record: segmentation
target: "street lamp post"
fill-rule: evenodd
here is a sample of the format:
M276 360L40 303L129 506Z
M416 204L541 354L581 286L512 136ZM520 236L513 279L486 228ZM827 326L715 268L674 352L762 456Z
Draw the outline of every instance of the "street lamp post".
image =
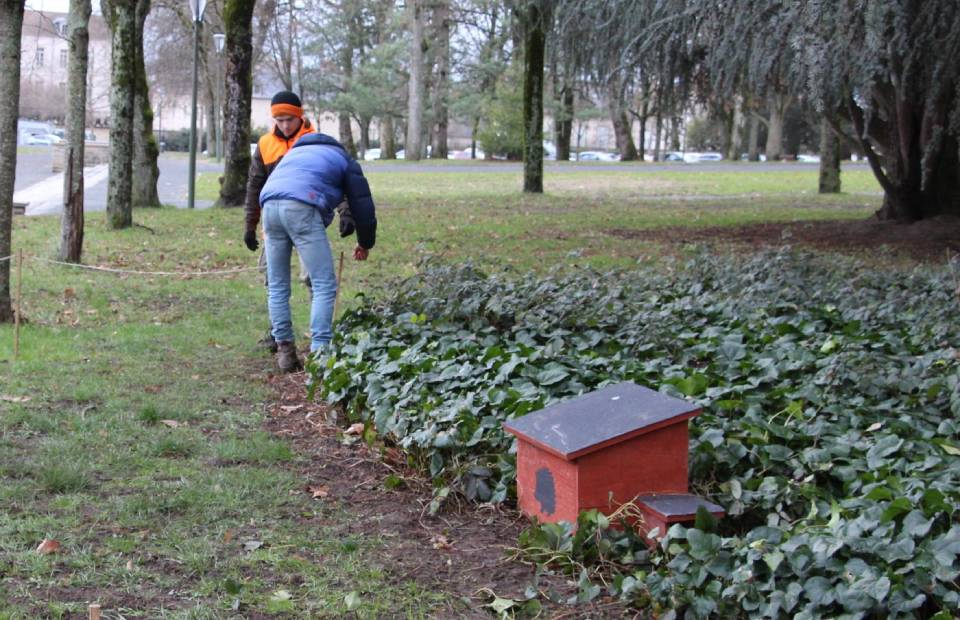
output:
M222 143L222 132L221 109L222 104L221 89L222 85L221 66L221 61L226 35L222 33L215 33L213 36L217 55L216 72L216 83L214 91L215 95L215 123L216 161L220 164L223 150Z
M189 0L194 26L194 46L193 69L192 95L189 156L188 197L188 208L193 209L195 205L196 148L197 100L199 52L199 31L206 3L206 0Z

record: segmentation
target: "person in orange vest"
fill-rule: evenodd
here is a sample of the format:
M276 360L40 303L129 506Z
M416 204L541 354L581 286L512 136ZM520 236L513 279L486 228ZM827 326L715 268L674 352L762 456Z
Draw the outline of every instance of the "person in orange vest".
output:
M252 157L248 175L245 205L245 225L244 244L253 252L260 246L256 234L261 212L259 199L260 193L268 178L283 157L303 135L316 132L309 119L305 117L300 97L291 91L279 91L271 98L271 115L274 121L273 130L260 137ZM347 205L343 204L336 209L340 216L340 236L346 236L353 232L353 225ZM270 349L272 353L277 353L277 344L270 331L259 343ZM262 272L266 274L266 263L265 254L261 253L259 263ZM301 280L309 287L309 278L301 266Z

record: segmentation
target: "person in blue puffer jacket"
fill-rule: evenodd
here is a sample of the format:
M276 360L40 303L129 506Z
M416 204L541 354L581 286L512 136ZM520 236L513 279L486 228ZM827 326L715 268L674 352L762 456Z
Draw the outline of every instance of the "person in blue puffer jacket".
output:
M320 133L309 133L301 136L268 177L259 195L265 239L268 285L268 307L274 340L278 343L277 362L281 372L292 372L302 368L296 349L289 302L291 291L290 264L292 249L296 247L309 274L313 287L310 324L311 334L310 353L315 353L328 345L332 338L332 324L337 285L331 248L326 233L326 228L333 221L336 207L346 197L354 218L358 243L354 250L354 258L359 261L366 260L375 243L377 223L373 198L361 167L333 137Z

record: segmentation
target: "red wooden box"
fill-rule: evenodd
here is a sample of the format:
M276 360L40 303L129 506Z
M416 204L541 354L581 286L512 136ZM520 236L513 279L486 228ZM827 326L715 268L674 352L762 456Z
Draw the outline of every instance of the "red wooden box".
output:
M640 495L656 493L686 493L688 488L688 437L687 420L700 412L699 408L687 402L625 381L504 423L505 430L517 436L517 477L519 505L522 512L543 522L569 521L574 524L580 511L594 508L608 514Z
M702 506L717 519L722 518L725 514L724 509L720 506L694 495L686 494L649 494L638 497L636 503L643 516L638 525L644 537L656 532L655 538L662 538L670 526L676 523L692 524L695 520L698 508Z

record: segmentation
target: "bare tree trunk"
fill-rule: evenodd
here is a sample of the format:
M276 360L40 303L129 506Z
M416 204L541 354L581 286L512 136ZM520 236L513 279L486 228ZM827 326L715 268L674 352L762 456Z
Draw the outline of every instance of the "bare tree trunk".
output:
M524 91L523 95L524 137L523 149L524 161L524 193L543 193L543 104L545 47L546 43L545 26L549 21L549 7L541 0L533 0L523 9Z
M670 144L671 150L677 151L686 149L682 149L680 134L680 129L682 125L682 118L676 114L675 116L671 117L670 130Z
M570 157L570 149L572 137L574 110L574 94L572 85L564 79L559 98L560 105L555 122L556 143L557 151L557 161L568 161Z
M24 9L24 0L0 0L0 59L4 68L0 73L0 121L0 260L12 255L12 233L13 199L16 170L17 122L19 113L21 50L21 33ZM14 321L10 292L10 272L11 260L2 260L0 264L0 324Z
M608 110L614 131L617 149L622 161L631 161L637 159L637 152L630 128L630 124L622 98L622 92L620 79L612 76L608 84L607 95Z
M435 129L432 145L431 159L446 159L448 155L448 127L449 121L448 100L449 82L451 18L449 0L438 0L434 6L434 13L437 73L434 94L434 123Z
M661 143L663 124L663 118L661 108L662 102L660 102L658 97L658 103L655 121L655 132L654 155L654 161L661 161Z
M759 139L760 117L754 112L750 112L750 118L748 136L748 160L752 162L759 161Z
M786 112L791 102L791 98L789 95L775 94L770 98L770 120L769 120L767 141L765 150L767 161L777 161L782 159L783 155L783 131Z
M143 207L157 207L161 206L158 194L157 185L159 177L159 168L157 163L159 148L152 128L154 115L150 101L143 51L143 30L145 20L151 9L150 0L138 0L136 8L136 55L135 59L136 83L134 110L134 151L132 197L133 204Z
M66 149L67 159L65 163L64 206L61 219L61 239L58 256L61 261L76 263L81 262L84 231L84 161L86 106L86 89L89 46L89 20L91 13L91 0L71 0L68 21L69 25L68 38L70 50L68 60L68 106L66 122Z
M369 149L370 139L369 133L371 120L370 116L364 116L359 119L360 135L360 144L359 151L364 154Z
M215 157L216 141L216 114L214 93L205 87L203 112L205 119L203 131L205 143L207 158Z
M409 0L409 21L412 35L411 42L410 74L408 96L408 114L405 147L405 158L409 160L421 160L423 126L425 69L424 56L426 44L424 38L425 22L427 13L424 4L424 0Z
M841 189L840 152L839 139L825 117L821 122L820 157L819 188L819 193L839 193Z
M740 136L743 119L742 111L743 109L743 101L741 96L735 96L733 108L728 135L728 141L725 156L729 161L738 161L740 156L741 144Z
M353 136L349 109L339 110L338 117L339 140L351 157L356 157L356 147ZM351 86L353 70L353 58L354 48L351 42L352 37L348 37L343 46L340 52L340 63L343 76L341 86L344 93L348 92ZM354 20L350 20L352 24Z
M102 3L104 15L112 32L110 118L110 155L107 202L107 220L109 228L118 229L132 227L132 180L134 147L133 132L136 73L135 66L136 0L112 0Z
M396 158L395 131L394 120L392 116L388 114L381 119L380 129L381 159L389 159L391 160Z
M225 75L224 118L225 154L224 180L221 188L218 206L229 207L242 206L245 200L247 179L251 160L250 146L250 128L252 85L252 17L256 0L226 0L223 15L226 38L225 43L226 70Z

